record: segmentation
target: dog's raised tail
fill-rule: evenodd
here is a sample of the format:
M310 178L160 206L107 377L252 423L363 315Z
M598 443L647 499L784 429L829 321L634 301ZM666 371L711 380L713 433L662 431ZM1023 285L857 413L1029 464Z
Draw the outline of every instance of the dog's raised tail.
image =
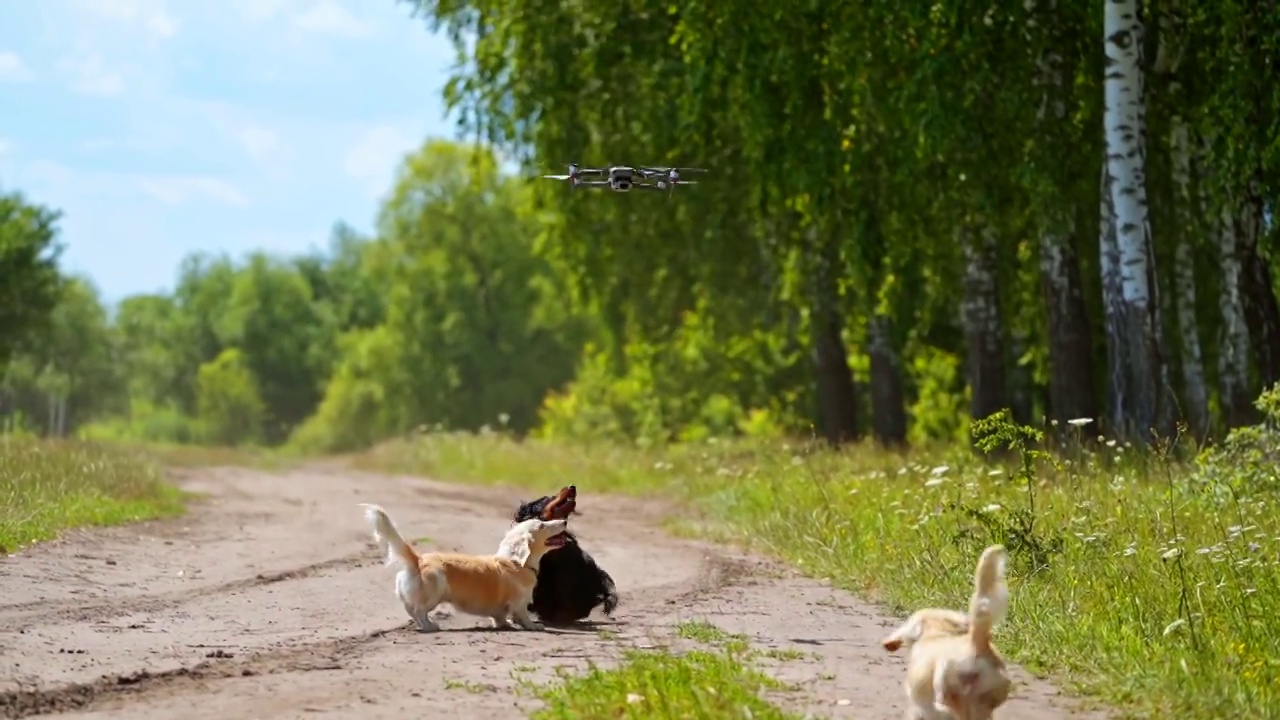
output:
M969 609L970 617L970 636L975 647L982 649L990 646L992 630L1006 615L1009 601L1009 593L1005 579L1007 560L1007 551L1002 545L993 545L986 548L978 560L974 581L975 586Z
M388 514L379 505L360 503L366 520L369 524L374 537L385 556L386 565L400 564L406 569L413 569L417 567L419 555L402 537Z
M612 617L620 600L613 582L608 582L603 601L603 610L606 616Z

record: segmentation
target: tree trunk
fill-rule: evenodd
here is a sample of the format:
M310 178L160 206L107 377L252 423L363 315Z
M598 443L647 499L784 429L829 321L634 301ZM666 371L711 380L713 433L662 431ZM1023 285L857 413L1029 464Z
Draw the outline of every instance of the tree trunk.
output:
M1027 335L1024 331L1015 329L1009 335L1007 363L1009 379L1009 397L1011 413L1014 422L1025 425L1029 425L1035 422L1034 413L1033 380L1030 366L1022 361L1028 349L1029 343Z
M892 320L886 313L874 312L868 322L868 352L870 363L870 388L872 408L871 412L872 430L877 441L887 446L898 446L906 443L907 423L901 365L900 359L892 341Z
M1094 380L1092 334L1085 303L1076 244L1076 228L1068 205L1063 201L1061 183L1054 182L1045 194L1048 208L1039 238L1040 275L1047 313L1049 384L1048 416L1065 432L1068 420L1082 418L1097 419L1097 397ZM1037 116L1040 137L1061 138L1068 121L1066 108L1063 57L1060 46L1059 19L1056 0L1044 0L1029 8L1028 35L1043 48L1038 64L1037 84L1041 87L1041 104Z
M1143 125L1144 81L1142 65L1143 26L1137 0L1106 0L1104 20L1106 63L1105 92L1106 107L1104 116L1111 204L1114 211L1120 290L1119 307L1113 309L1119 332L1108 339L1116 346L1113 355L1120 365L1109 370L1119 382L1111 401L1119 408L1117 434L1150 443L1152 431L1159 430L1162 366L1159 355L1152 294L1154 268L1146 191Z
M978 230L962 226L960 240L965 256L964 294L961 307L963 327L968 350L967 357L968 380L971 390L970 413L974 420L981 419L1010 406L1007 389L1004 355L1003 331L998 296L998 258L994 232L984 227Z
M1111 193L1113 181L1108 170L1108 163L1104 155L1100 186L1100 268L1106 341L1107 369L1107 413L1105 422L1099 422L1100 429L1109 434L1117 434L1123 425L1126 384L1124 380L1124 362L1118 338L1122 336L1121 311L1123 303L1120 275L1120 263L1116 229L1116 221Z
M1219 307L1223 323L1218 355L1219 390L1223 419L1228 429L1250 424L1255 420L1249 383L1248 360L1250 352L1250 337L1241 289L1242 285L1242 271L1240 255L1241 244L1238 239L1231 207L1233 203L1228 199L1217 215L1217 240L1220 274Z
M1072 237L1044 231L1040 237L1041 273L1048 319L1050 417L1058 421L1061 428L1068 420L1084 418L1098 419L1097 396L1091 362L1093 355L1092 334L1085 305L1078 258ZM1070 224L1068 220L1061 227L1070 233Z
M1239 230L1241 273L1241 288L1245 319L1250 333L1258 379L1265 390L1280 380L1280 308L1277 303L1270 267L1259 251L1259 244L1264 231L1264 202L1261 192L1261 182L1256 174L1250 179L1241 208Z
M838 445L857 439L859 435L856 391L843 338L843 326L838 285L839 253L835 240L823 236L820 247L814 248L817 232L812 228L809 233L810 245L816 265L813 269L813 293L811 325L819 417L819 430L829 444Z
M1170 141L1171 162L1174 185L1174 209L1176 241L1175 256L1175 315L1179 331L1181 365L1183 388L1183 410L1187 424L1197 442L1203 442L1209 431L1208 395L1199 330L1196 314L1197 292L1195 279L1194 230L1197 227L1191 191L1191 162L1188 126L1177 108L1171 118Z

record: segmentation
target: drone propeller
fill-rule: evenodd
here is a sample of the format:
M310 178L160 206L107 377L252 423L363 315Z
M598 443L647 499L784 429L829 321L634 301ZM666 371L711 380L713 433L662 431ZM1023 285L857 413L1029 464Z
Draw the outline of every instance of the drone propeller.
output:
M543 175L539 177L550 179L565 180L571 179L574 175Z

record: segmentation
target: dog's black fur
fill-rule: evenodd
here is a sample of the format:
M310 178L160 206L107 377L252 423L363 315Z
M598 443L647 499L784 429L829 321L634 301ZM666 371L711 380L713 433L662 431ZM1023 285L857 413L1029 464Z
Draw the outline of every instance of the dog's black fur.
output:
M567 625L586 618L596 606L602 605L605 614L611 616L619 602L613 580L580 545L572 533L566 532L569 540L562 547L548 551L542 558L529 610L537 614L542 622L552 625ZM564 487L557 495L546 496L521 504L514 515L514 521L519 522L533 518L549 519L566 518L574 511L576 504L576 486Z

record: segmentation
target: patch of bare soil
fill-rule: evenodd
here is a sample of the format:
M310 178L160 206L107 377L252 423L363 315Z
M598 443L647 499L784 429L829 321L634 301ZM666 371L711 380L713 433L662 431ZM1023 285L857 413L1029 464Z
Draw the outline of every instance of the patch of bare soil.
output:
M580 482L582 514L572 522L584 545L615 578L622 599L616 618L574 629L541 632L484 630L485 620L459 614L443 618L440 634L417 633L393 593L393 570L383 567L356 504L371 501L386 506L405 534L424 548L493 553L518 501L549 491L472 488L354 471L328 465L275 474L236 468L182 471L178 482L207 496L184 519L77 533L0 561L0 708L7 719L52 714L78 717L148 719L365 717L523 718L538 702L520 689L522 681L546 682L558 667L581 669L590 661L607 665L625 648L670 645L675 624L697 618L749 636L754 646L799 652L771 664L771 673L802 688L775 700L821 717L900 720L903 659L887 655L877 643L893 621L857 599L768 562L716 546L670 537L658 529L652 503L594 494ZM1024 679L1001 717L1035 720L1075 717L1043 683Z

